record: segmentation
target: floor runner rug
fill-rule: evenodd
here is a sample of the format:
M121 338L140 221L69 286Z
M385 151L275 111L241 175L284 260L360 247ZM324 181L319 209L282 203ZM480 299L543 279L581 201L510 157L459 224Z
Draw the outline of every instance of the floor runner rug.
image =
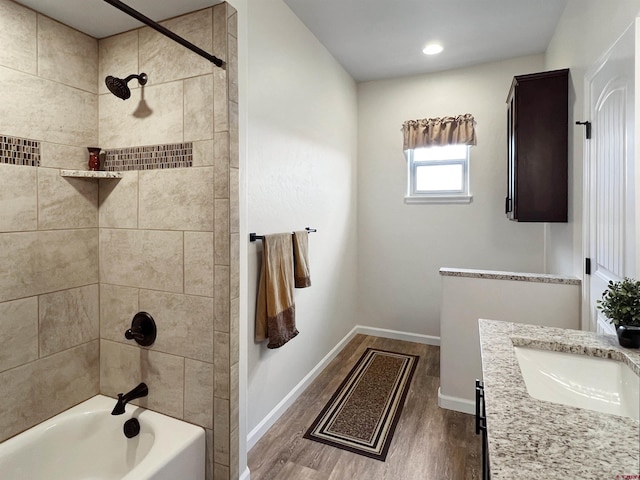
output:
M386 459L390 444L403 407L418 360L418 356L367 348L362 356L305 434L305 438L333 446L382 461Z

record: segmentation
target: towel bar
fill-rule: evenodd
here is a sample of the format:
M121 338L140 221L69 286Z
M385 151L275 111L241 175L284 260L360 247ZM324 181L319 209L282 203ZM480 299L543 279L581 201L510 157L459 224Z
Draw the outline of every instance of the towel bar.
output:
M251 233L250 232L249 237L250 242L254 242L257 240L262 240L264 239L264 235L258 235L255 233ZM317 230L313 228L307 227L305 227L305 230L310 233L312 232L316 232Z

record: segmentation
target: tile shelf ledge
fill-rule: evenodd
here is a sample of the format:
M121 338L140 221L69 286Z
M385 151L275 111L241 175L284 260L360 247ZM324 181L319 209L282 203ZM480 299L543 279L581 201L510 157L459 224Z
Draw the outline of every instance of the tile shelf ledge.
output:
M74 170L61 170L59 174L63 177L88 178L103 179L118 179L123 178L122 172L112 171L96 171Z

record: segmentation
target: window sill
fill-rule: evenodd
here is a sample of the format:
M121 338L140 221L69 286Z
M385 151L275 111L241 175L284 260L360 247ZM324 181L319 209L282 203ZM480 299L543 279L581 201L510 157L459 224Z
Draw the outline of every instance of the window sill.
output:
M404 196L404 204L471 204L473 197L472 195L442 195L440 196Z

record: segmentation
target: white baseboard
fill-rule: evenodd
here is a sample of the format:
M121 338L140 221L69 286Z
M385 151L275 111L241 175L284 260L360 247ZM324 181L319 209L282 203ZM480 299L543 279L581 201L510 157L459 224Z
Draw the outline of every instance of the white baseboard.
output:
M249 451L266 432L284 413L304 391L322 371L337 355L344 347L357 333L357 327L355 327L309 372L290 392L289 392L247 436L247 451Z
M294 387L267 415L247 436L247 451L249 451L267 431L285 412L313 381L329 364L355 335L360 334L402 340L417 343L440 346L440 338L431 336L358 325L357 325Z
M400 340L417 343L431 345L440 346L440 337L431 336L392 330L358 325L355 327L356 333L360 334Z
M250 480L250 471L248 466L247 466L244 471L239 477L239 480Z
M464 399L462 398L449 396L442 394L439 386L438 391L438 405L443 408L469 414L475 414L475 402L470 400Z

